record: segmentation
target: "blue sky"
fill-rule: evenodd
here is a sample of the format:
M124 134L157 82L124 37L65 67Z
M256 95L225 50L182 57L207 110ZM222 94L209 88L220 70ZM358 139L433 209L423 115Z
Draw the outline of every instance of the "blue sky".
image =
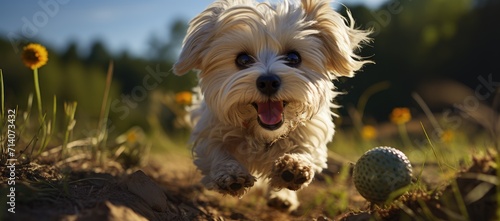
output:
M134 54L139 56L147 54L148 41L153 34L161 38L168 38L167 28L177 17L188 21L210 4L214 0L144 0L140 1L126 0L39 0L35 1L23 0L10 0L1 2L0 13L0 36L5 37L10 35L12 39L22 38L34 41L40 41L44 44L62 51L69 41L77 41L82 51L88 48L91 43L98 39L103 41L112 52L119 52L125 49ZM364 4L374 8L387 0L342 0L346 4Z

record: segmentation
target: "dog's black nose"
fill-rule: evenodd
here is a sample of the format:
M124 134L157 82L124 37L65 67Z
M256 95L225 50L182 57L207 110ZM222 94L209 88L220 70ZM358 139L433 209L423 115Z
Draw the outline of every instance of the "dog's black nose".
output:
M269 96L272 95L277 92L281 85L281 80L277 75L273 74L266 74L258 77L256 81L256 85L258 90L264 94Z

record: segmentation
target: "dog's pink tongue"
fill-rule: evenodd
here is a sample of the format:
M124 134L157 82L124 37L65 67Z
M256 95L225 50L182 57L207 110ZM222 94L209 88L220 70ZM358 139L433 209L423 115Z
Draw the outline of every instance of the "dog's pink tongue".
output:
M269 101L267 102L257 103L258 109L258 115L262 123L269 125L274 125L278 123L282 120L283 105L283 101Z

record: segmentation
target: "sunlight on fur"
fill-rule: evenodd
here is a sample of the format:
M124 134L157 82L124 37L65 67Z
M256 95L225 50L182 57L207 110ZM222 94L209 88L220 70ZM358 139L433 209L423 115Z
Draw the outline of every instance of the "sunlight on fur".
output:
M369 32L355 29L352 17L345 18L331 8L330 1L322 0L282 1L276 4L260 3L249 0L221 0L215 2L191 21L179 59L174 67L174 72L180 76L193 69L199 70L199 84L201 100L191 108L191 118L193 122L192 143L195 156L194 162L203 175L202 182L208 189L239 197L243 196L247 190L253 186L257 178L266 179L269 185L268 204L279 209L291 211L297 208L299 204L295 191L305 188L321 170L326 167L327 146L334 134L334 129L332 108L337 106L332 102L336 94L333 81L339 77L352 77L367 61L354 53L362 44L367 42Z

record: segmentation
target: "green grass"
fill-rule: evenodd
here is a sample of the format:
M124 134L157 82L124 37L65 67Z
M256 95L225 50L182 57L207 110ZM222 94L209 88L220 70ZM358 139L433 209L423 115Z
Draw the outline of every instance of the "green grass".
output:
M314 208L323 207L327 216L330 217L334 217L349 209L350 201L349 192L348 187L350 186L349 171L349 165L344 165L339 173L335 178L325 177L326 179L325 183L327 188L323 189L320 189L311 206L309 207Z

